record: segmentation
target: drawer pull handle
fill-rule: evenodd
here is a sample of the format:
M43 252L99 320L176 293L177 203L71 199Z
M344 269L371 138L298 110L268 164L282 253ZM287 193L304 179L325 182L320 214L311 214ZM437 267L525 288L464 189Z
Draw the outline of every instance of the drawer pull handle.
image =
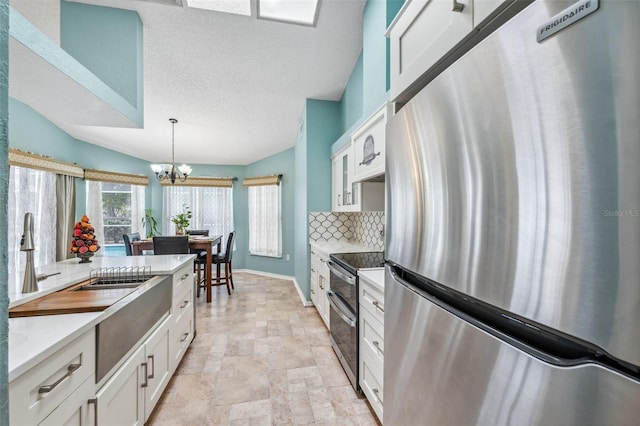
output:
M311 272L314 273L316 272L315 269L311 268Z
M89 404L93 404L94 406L94 426L97 426L98 424L98 399L95 397L87 400L88 405Z
M151 364L151 375L150 373L147 377L150 379L153 379L155 375L155 368L154 355L151 355L147 357L150 360Z
M141 363L141 366L144 367L144 376L145 382L141 384L141 387L144 388L148 387L148 366L147 362L145 362Z
M378 341L373 341L372 343L381 354L384 355L384 353L381 347L380 346Z
M373 388L372 391L374 394L377 400L382 404L383 404L383 402L379 395L379 390L377 388Z
M315 294L315 292L312 288L311 291L310 289L311 293Z
M184 332L182 339L181 337L180 342L183 342L188 338L189 334L187 331L185 334Z
M180 281L183 281L189 277L190 273L186 273L181 277Z
M39 388L38 393L41 394L50 392L66 379L72 375L75 371L81 367L81 362L76 364L70 364L67 368L67 372L60 378L52 384L48 385L44 385Z
M185 300L180 307L180 309L182 309L186 307L188 305L189 301L187 300Z
M465 6L464 4L457 1L458 0L453 0L453 6L452 11L458 12L462 12L464 10Z
M380 302L376 300L375 299L372 303L374 306L382 312L384 313L384 309L381 307L380 306Z

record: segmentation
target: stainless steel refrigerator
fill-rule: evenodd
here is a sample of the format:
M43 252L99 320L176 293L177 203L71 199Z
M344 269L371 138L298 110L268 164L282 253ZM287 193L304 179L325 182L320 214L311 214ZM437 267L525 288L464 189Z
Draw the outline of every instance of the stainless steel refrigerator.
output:
M385 315L384 425L640 425L640 1L600 0L597 11L539 42L538 34L568 14L575 2L536 0L428 84L390 120L387 130L387 217Z

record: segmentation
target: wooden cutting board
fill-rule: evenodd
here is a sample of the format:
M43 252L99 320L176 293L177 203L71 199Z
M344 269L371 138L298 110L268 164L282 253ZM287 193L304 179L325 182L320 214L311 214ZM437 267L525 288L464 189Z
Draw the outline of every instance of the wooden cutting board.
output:
M72 313L95 312L102 311L124 297L136 290L136 288L106 289L88 290L74 290L81 285L77 285L70 288L53 293L15 307L9 310L9 317L20 317L46 315L67 314Z

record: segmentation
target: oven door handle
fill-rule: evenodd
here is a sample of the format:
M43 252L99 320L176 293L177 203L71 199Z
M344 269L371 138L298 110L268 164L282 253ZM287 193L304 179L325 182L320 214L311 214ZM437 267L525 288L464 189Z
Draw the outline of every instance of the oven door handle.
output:
M345 309L340 305L344 305L340 300L339 302L338 296L332 291L328 289L327 293L327 299L331 306L341 319L345 322L352 328L356 328L356 318L352 318L350 315L345 313Z
M338 265L333 262L329 260L327 261L327 265L332 273L350 285L355 286L356 284L356 278Z

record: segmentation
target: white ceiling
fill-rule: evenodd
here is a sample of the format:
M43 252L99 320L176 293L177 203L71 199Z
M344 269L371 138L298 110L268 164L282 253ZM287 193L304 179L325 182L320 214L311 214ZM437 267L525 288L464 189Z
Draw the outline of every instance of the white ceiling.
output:
M58 125L75 138L153 162L169 162L171 158L171 126L168 119L173 116L179 121L175 128L176 162L194 164L225 164L246 165L294 146L306 98L339 100L362 47L362 19L365 0L321 0L316 28L255 19L255 1L252 5L252 17L180 7L170 0L147 1L129 0L76 0L83 3L136 10L141 17L144 27L144 129L135 129Z

